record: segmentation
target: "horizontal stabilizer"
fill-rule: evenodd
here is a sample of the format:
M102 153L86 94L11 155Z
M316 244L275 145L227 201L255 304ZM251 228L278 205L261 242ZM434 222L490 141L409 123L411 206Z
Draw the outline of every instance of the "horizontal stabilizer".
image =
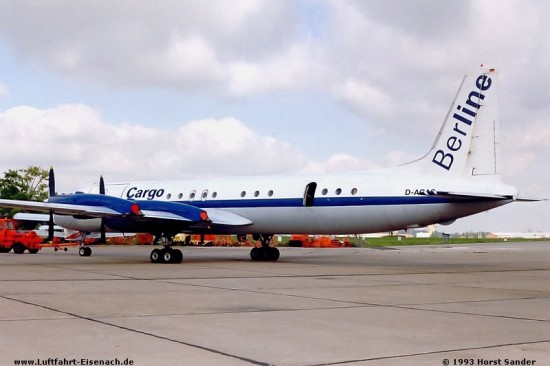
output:
M504 195L487 193L465 192L454 192L448 191L450 192L438 191L432 191L428 194L431 195L449 197L457 198L470 199L478 199L483 198L483 199L506 200L512 200L515 198L511 195Z
M518 202L534 202L543 201L547 201L550 199L543 198L525 197L517 197L516 200Z

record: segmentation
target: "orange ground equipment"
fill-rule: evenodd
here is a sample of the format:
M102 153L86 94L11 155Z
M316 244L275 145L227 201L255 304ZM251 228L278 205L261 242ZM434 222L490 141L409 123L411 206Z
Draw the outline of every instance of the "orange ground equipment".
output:
M305 247L326 248L330 248L351 247L350 241L346 238L339 240L330 236L311 236L303 234L297 234L291 236L288 242L288 246L295 247Z
M23 254L27 249L30 254L36 254L41 248L41 243L44 241L33 231L29 231L17 230L18 224L16 220L6 218L2 218L0 221L0 253L8 253L13 249L14 253L19 254Z

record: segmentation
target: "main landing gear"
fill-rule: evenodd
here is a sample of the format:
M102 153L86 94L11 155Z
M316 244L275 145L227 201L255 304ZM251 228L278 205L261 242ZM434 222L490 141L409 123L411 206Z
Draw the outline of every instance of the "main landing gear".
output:
M79 255L83 257L87 257L91 256L92 252L92 249L88 246L85 245L86 236L90 234L86 232L82 232L81 235L79 251Z
M262 234L257 236L254 236L254 240L260 240L262 247L255 247L251 249L250 256L253 261L277 261L280 256L280 251L275 247L268 246L273 238L273 234Z
M150 255L150 259L152 263L181 263L183 259L183 254L180 249L172 249L172 244L173 240L172 237L162 237L164 248L160 249L157 248L152 250Z

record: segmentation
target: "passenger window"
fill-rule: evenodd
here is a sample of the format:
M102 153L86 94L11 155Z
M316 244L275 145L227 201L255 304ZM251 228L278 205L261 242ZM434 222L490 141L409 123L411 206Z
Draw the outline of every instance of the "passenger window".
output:
M352 196L353 195L356 195L358 191L357 188L353 188L351 191Z
M268 196L270 197L273 196L274 193L273 190L269 190L268 192Z
M258 197L260 193L259 191L255 191L254 193L254 197Z
M195 198L196 194L196 191L194 190L192 190L189 195L189 197L191 200Z
M242 191L241 193L241 197L245 197L246 195L246 191Z
M328 189L324 188L322 191L322 195L326 195L328 193Z
M341 188L337 188L335 191L336 196L337 195L340 195L342 191L342 189Z

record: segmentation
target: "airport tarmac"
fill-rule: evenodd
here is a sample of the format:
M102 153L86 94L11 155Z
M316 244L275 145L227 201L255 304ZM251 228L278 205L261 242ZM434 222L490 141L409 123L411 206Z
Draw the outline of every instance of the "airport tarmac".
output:
M250 262L248 248L185 247L182 264L153 264L148 261L151 247L95 246L92 257L79 257L75 247L64 253L46 249L35 255L0 254L0 365L13 365L16 360L32 360L39 365L84 364L183 365L461 365L550 365L550 242L513 243L396 247L379 249L355 248L335 249L281 248L281 259L275 263Z

